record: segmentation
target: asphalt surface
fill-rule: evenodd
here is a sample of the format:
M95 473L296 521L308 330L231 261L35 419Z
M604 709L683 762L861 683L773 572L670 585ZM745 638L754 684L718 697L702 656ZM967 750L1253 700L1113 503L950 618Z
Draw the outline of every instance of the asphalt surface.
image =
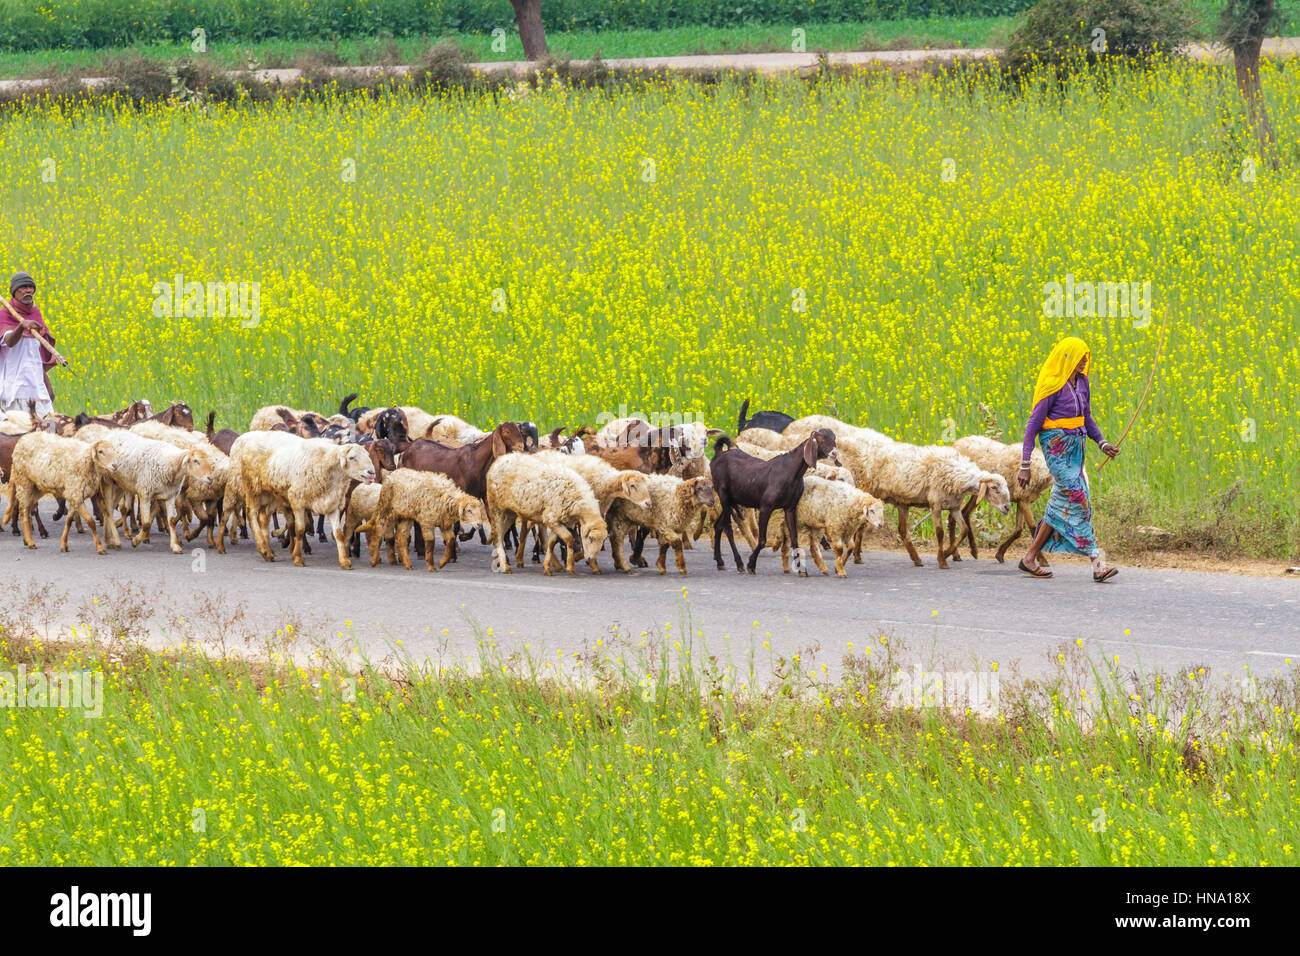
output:
M967 558L942 571L923 549L920 569L900 551L863 551L864 564L848 566L847 580L821 576L812 565L808 579L782 573L779 555L764 551L755 576L716 570L705 542L686 552L689 575L659 575L653 567L626 575L614 571L606 548L599 577L580 564L576 574L546 577L534 563L507 576L489 571L489 549L474 541L462 545L460 560L433 574L413 557L414 570L359 560L352 571L339 569L332 544L315 544L305 568L294 567L286 551L265 563L246 540L223 556L192 541L182 556L170 553L165 536L154 534L150 544L97 556L88 535L71 534L71 552L60 554L48 498L41 509L52 535L32 551L7 532L0 533L0 563L10 597L8 613L40 617L48 631L63 634L89 611L95 620L130 620L154 642L169 643L197 633L234 644L292 625L303 649L314 638L379 659L397 647L417 657L446 662L475 658L479 637L490 635L504 654L520 650L543 659L583 652L615 637L698 632L694 644L747 670L752 649L756 671L765 675L793 654L835 679L850 641L859 651L882 633L907 644L906 662L925 665L960 663L975 670L993 661L1027 675L1044 673L1061 644L1082 638L1089 653L1119 656L1122 665L1166 669L1203 665L1222 675L1269 674L1300 658L1300 580L1194 572L1124 568L1110 584L1093 584L1087 563L1057 563L1052 580L1033 580L1015 571L1016 549L1005 564Z

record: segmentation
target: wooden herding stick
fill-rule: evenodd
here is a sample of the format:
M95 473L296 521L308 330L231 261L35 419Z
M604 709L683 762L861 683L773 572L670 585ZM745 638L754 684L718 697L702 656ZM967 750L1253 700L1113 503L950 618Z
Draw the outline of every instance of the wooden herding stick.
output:
M70 366L68 360L61 355L47 339L36 330L26 330L44 347L50 352L57 364L66 367ZM19 322L23 322L23 317L19 315L8 300L3 300L5 306L13 317Z

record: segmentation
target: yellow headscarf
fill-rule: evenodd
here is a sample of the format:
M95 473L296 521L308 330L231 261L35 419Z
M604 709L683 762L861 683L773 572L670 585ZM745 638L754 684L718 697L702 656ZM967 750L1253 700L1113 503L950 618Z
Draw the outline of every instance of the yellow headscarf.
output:
M1055 346L1040 371L1034 390L1031 408L1036 406L1042 399L1061 391L1081 359L1085 361L1080 373L1087 374L1090 361L1090 349L1081 339L1072 336L1064 339Z

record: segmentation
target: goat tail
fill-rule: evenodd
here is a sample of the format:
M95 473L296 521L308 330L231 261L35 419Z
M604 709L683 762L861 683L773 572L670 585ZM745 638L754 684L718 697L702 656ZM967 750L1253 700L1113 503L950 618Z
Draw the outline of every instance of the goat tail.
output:
M348 394L341 400L338 413L345 416L349 416L348 405L352 403L358 397L358 393L354 392Z
M747 419L747 412L750 400L747 398L742 404L739 414L738 421L738 432L745 430Z
M713 446L715 456L730 446L735 446L731 438L725 435L720 435L715 440Z
M423 437L430 437L437 426L446 416L439 416L434 418L425 431Z
M214 427L216 414L214 410L210 410L206 423L205 433L210 442L213 437L215 434Z

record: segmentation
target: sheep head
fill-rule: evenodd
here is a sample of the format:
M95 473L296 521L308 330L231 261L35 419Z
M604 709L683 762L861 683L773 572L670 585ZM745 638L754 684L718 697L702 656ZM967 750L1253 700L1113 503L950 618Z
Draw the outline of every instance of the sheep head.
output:
M118 471L117 460L117 453L112 443L101 438L90 445L93 466L102 472L111 473Z
M868 524L874 529L879 530L884 527L884 509L883 502L869 494L861 512L863 523Z
M620 475L617 483L618 491L618 496L645 510L649 510L652 505L652 498L648 479L644 475L634 472L627 472Z
M473 530L480 529L487 533L491 533L484 504L477 498L470 495L462 495L459 502L458 519L463 533L468 530L471 534Z
M357 444L338 446L344 471L347 477L367 484L372 483L376 480L374 467L367 452Z
M608 531L605 521L597 514L581 517L579 522L583 549L583 558L589 560L597 555L608 537Z
M1009 489L1005 480L1001 475L986 473L980 478L977 502L986 500L996 508L1000 513L1005 514L1009 513L1010 499Z
M181 468L185 475L192 479L201 480L209 478L213 472L213 466L208 456L199 450L192 450L185 453L182 459Z
M716 492L710 479L705 477L696 477L687 480L686 484L689 488L689 495L694 503L706 509L712 509L717 501Z

